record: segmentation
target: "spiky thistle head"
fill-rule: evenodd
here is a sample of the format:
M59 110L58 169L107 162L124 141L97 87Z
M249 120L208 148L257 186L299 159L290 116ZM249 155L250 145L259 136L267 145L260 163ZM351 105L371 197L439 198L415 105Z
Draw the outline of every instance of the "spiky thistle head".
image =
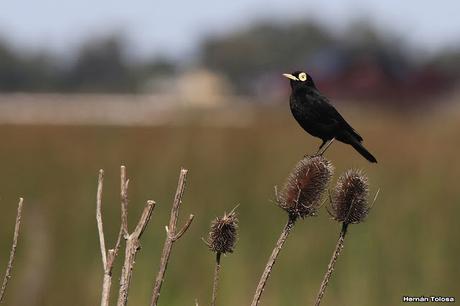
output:
M331 203L331 212L330 212L334 219L345 224L355 224L364 221L370 210L370 206L368 201L369 187L367 176L362 171L358 170L350 169L340 176L337 182Z
M321 156L306 157L299 161L288 177L278 199L278 205L288 213L290 217L295 219L315 215L321 204L322 194L326 189L333 174L333 166L330 161Z
M225 213L222 217L218 217L212 221L210 231L206 243L209 247L212 252L225 254L233 252L237 239L238 219L234 209L229 214Z

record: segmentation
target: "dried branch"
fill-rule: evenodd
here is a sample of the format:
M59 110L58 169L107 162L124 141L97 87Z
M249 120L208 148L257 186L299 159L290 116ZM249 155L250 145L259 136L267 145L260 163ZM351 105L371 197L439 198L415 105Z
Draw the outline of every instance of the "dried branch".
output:
M112 282L112 272L115 260L118 254L120 247L122 238L125 238L127 242L125 257L120 284L119 298L118 301L119 305L126 305L128 296L128 292L135 256L140 247L139 240L145 229L151 216L155 203L154 201L148 201L137 225L133 233L129 236L128 229L128 222L127 218L128 214L127 208L128 204L128 181L126 177L126 170L125 166L121 166L121 215L120 228L114 248L106 250L104 233L103 229L102 212L102 202L103 180L104 171L101 169L99 173L97 195L96 217L98 229L104 274L101 298L101 306L109 306L110 293Z
M128 233L128 209L127 211L128 203L128 187L129 181L126 176L126 167L122 165L121 168L121 176L120 174L121 182L121 225L123 236L126 240L127 239Z
M109 250L109 254L111 253L115 256L111 257L113 265L113 261L118 254L121 244L122 238L126 237L128 230L128 222L127 218L128 214L127 210L128 202L128 188L129 180L126 179L126 168L123 164L120 171L122 173L120 174L121 180L121 218L120 227L116 243L114 248ZM110 257L109 260L110 262Z
M319 306L323 297L325 293L326 288L334 270L336 262L343 248L345 236L347 232L347 224L343 223L342 229L337 242L336 247L330 261L328 265L328 268L326 274L325 274L322 282L316 299L315 306Z
M103 177L104 173L103 168L99 170L98 182L97 193L96 218L98 230L99 237L102 262L104 268L104 270L107 265L107 253L105 243L105 238L103 230L102 211L102 204L103 182Z
M178 231L176 235L175 233L174 240L175 241L181 238L183 234L187 231L191 224L194 218L194 215L192 214L190 214L189 218L184 225L181 230Z
M285 242L295 223L296 219L291 217L290 217L288 221L283 229L281 234L271 255L267 263L264 271L261 277L255 292L251 306L256 306L258 305L265 286L277 258Z
M188 170L184 169L181 169L177 188L170 216L169 226L166 227L166 236L161 258L160 262L160 266L152 291L151 302L150 306L156 306L158 302L160 294L162 284L164 280L165 274L170 256L172 251L173 243L183 235L189 227L193 219L193 215L190 216L187 222L184 226L183 229L176 233L176 229L180 206L182 202L182 199L185 188L186 182L186 178Z
M113 263L116 255L112 252L107 253L105 243L105 238L103 229L102 212L102 201L103 185L104 171L100 168L99 172L96 205L96 218L98 230L100 244L100 248L102 261L104 272L101 299L101 306L108 306L109 304L110 290L112 282L112 273ZM107 261L107 257L109 257L109 262Z
M106 250L105 241L105 237L103 229L102 212L102 204L103 184L104 172L101 168L99 171L98 184L97 195L96 216L100 245L104 274L102 287L101 302L101 306L109 306L111 284L112 286L112 273L114 262L119 250L121 237L121 230L115 246L113 249Z
M212 296L211 306L215 306L216 304L217 293L219 280L219 275L221 266L220 263L221 253L219 252L217 253L216 254L216 261L214 275L213 283Z
M134 231L130 234L129 233L126 241L125 258L120 279L120 285L117 306L123 306L127 305L129 288L132 276L132 272L135 261L136 254L140 249L140 239L151 217L151 215L155 206L155 201L149 200L146 204L137 225L136 226Z
M10 255L7 267L0 292L0 303L2 302L4 297L6 288L8 284L8 282L11 277L11 272L13 267L19 234L22 214L23 200L23 198L20 198L19 200L16 219L15 224L12 247L11 248Z

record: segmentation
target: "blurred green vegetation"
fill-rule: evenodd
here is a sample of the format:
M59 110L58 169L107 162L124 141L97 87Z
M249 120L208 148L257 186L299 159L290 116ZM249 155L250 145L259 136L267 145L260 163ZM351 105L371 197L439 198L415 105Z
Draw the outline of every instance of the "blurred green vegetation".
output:
M167 54L137 58L128 38L117 32L102 36L96 35L83 42L72 52L60 57L45 48L39 51L19 49L10 42L0 37L0 92L41 92L134 93L155 91L156 85L161 86L165 79L171 84L174 78L193 67L203 68L225 77L237 94L266 96L279 78L279 73L306 68L320 84L327 85L342 92L351 91L356 98L363 90L362 85L354 90L352 86L356 81L359 85L364 80L378 78L377 84L368 85L373 98L380 98L389 90L384 87L383 92L376 92L374 87L383 86L388 83L393 92L413 95L419 92L431 90L437 94L459 81L460 71L459 61L460 49L457 45L429 54L423 50L415 50L397 34L378 27L370 20L357 20L344 29L333 31L327 25L310 20L279 22L271 20L259 21L230 32L204 36L197 44L195 52L186 58L174 58Z
M129 300L130 305L147 305L157 268L180 166L190 169L180 220L185 220L189 213L195 214L195 221L184 237L175 244L159 304L172 306L193 305L196 297L202 306L209 303L214 258L199 238L206 235L210 220L239 204L240 236L235 253L223 258L222 280L218 298L220 305L244 305L249 303L261 272L286 219L285 213L273 204L273 186L282 184L291 169L304 154L316 151L319 142L303 132L290 117L288 109L258 109L253 123L245 127L211 127L192 120L176 126L152 127L1 126L1 151L0 199L3 210L0 216L0 269L6 265L11 239L18 196L25 197L23 229L18 248L16 263L4 305L95 305L99 303L102 271L95 217L95 203L98 168L105 169L103 205L106 237L109 246L114 243L119 224L119 166L126 164L130 181L130 224L133 228L146 199L155 199L157 203L151 222L142 240L142 249L138 254ZM348 167L364 168L369 177L372 193L380 188L380 195L367 221L363 224L351 226L344 250L324 300L324 305L399 305L402 295L458 295L460 213L458 179L460 171L458 160L460 122L457 115L422 114L411 116L362 109L358 111L350 110L344 114L364 136L366 146L380 161L372 166L346 145L335 143L326 154L336 166L335 178ZM298 223L277 261L262 300L263 305L304 305L313 303L340 229L323 208L319 216ZM116 294L120 256L114 277L113 298Z
M151 58L140 61L129 56L129 47L124 37L116 34L112 34L102 37L94 37L88 41L84 41L74 54L69 54L64 58L60 58L48 51L35 52L30 50L26 52L13 47L7 41L0 39L0 92L44 92L127 93L139 92L146 83L152 78L172 74L176 69L172 59L167 59L160 57Z

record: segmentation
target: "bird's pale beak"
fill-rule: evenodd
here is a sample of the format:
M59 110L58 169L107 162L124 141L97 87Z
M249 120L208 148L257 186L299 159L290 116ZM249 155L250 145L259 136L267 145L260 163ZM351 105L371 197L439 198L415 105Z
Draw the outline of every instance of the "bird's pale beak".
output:
M292 80L299 81L299 79L293 75L291 74L284 73L283 76Z

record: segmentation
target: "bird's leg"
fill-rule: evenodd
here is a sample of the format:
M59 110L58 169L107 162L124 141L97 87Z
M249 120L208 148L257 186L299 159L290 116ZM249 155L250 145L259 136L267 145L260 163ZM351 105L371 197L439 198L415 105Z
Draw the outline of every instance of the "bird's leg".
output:
M331 139L327 141L323 141L323 142L318 151L316 154L317 155L323 155L325 152L333 142L336 139L334 138Z
M318 149L318 151L313 155L305 154L304 156L305 158L310 157L320 156L324 154L325 152L335 139L336 138L333 138L329 140L324 140Z
M317 155L319 151L320 153L320 151L325 144L326 144L327 140L322 140L322 143L318 149L317 153L316 153Z

